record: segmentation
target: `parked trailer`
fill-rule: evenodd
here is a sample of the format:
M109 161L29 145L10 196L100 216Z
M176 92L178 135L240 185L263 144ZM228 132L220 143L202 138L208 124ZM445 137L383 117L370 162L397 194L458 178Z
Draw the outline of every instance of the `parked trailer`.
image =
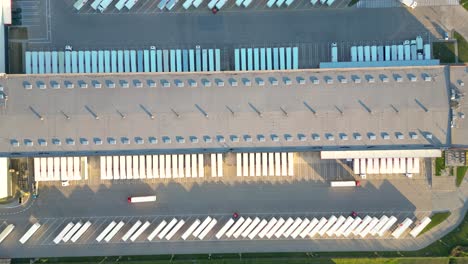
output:
M244 222L239 228L239 229L236 230L236 232L234 232L233 236L234 238L238 238L244 231L252 222L253 220L251 218L247 218Z
M268 223L268 221L264 219L253 229L253 230L248 236L251 240L257 236L257 235Z
M96 0L91 4L91 9L92 7L95 11L97 9L99 5L103 0Z
M88 1L89 0L77 0L73 6L78 12Z
M256 217L248 227L243 231L241 235L243 238L247 237L260 222L260 218Z
M313 218L300 233L299 236L302 238L304 238L310 234L311 232L319 222L319 220L315 218Z
M102 13L107 9L107 7L115 0L103 0L99 5L97 9Z
M356 46L352 46L351 49L351 61L354 62L358 61L357 52L357 48Z
M377 46L373 45L375 46L371 46L371 61L377 61Z
M338 54L337 47L337 43L332 43L331 46L331 62L337 62L338 60Z
M328 220L327 222L318 233L321 237L333 226L338 219L336 216L332 215Z
M276 237L278 238L284 235L285 231L294 223L294 221L291 217L289 218L288 218L284 224L279 228L275 234Z
M315 227L308 233L309 237L312 238L317 234L318 234L323 227L327 224L328 220L324 217L322 217Z
M92 222L88 221L71 237L70 241L73 243L75 243L88 229L91 225L91 223Z
M361 223L357 226L355 230L351 232L355 235L358 235L363 231L372 220L372 217L368 216L365 216Z
M295 229L293 233L292 231L291 238L296 239L304 230L311 222L308 218L305 218L296 229Z
M356 217L349 227L341 234L345 237L348 237L358 226L359 225L362 223L362 219L360 217Z
M391 55L390 60L394 61L398 60L398 56L397 54L398 50L398 46L396 45L392 45L391 48Z
M32 236L41 226L39 223L36 223L32 225L28 230L19 240L19 241L21 244L25 244Z
M353 217L349 216L343 224L343 225L338 228L335 232L335 235L338 237L342 235L349 227L354 221L355 219Z
M275 225L267 232L266 237L269 239L276 233L285 222L285 220L283 218L279 218Z
M385 53L384 51L385 55L383 56L385 56L384 60L386 61L390 61L391 59L391 46L387 46L389 45L385 46Z
M411 219L407 218L397 227L397 228L392 234L393 237L395 238L399 238L410 226L413 222Z
M216 233L215 237L218 239L220 239L233 224L235 223L234 219L230 218L222 228Z
M421 232L431 221L432 220L428 217L425 217L411 230L410 235L415 238L421 233Z
M120 11L125 5L128 0L120 0L115 4L115 8Z
M123 221L120 221L118 225L113 229L112 230L104 239L106 242L109 242L121 229L125 224Z
M431 58L431 45L429 44L424 44L424 59L426 60L430 60Z
M383 215L380 219L376 226L370 231L370 235L374 236L375 235L381 230L384 225L388 222L389 218L385 215Z
M181 219L173 229L166 235L165 239L170 240L182 227L185 223L185 221Z
M214 227L217 223L217 220L216 219L212 219L212 220L204 230L199 234L198 238L201 240L203 240L206 236Z
M0 243L2 243L5 238L12 232L15 227L13 224L9 224L0 234Z
M405 41L404 42L404 60L411 60L411 47L410 42L411 41L407 40Z
M417 51L416 40L411 40L410 44L411 52L411 60L415 60L419 59L417 57Z
M139 219L138 221L134 223L134 224L124 235L121 239L124 241L127 241L130 237L142 224L142 223Z
M391 216L387 222L385 224L377 233L381 238L397 221L397 218L393 216Z
M133 243L145 230L149 227L151 223L147 221L130 237L130 239Z
M378 46L377 49L377 60L379 61L383 61L385 60L384 53L384 46Z
M59 234L55 237L53 241L55 244L59 244L63 239L66 234L73 228L74 224L75 223L71 222L67 224Z
M360 237L361 235L361 238L365 238L369 233L371 230L375 228L375 226L379 223L379 219L375 217L370 221L370 222L359 234Z
M194 230L193 235L194 237L198 237L205 228L209 225L212 220L212 219L209 215L201 224L198 228Z
M148 235L147 239L149 240L147 241L152 241L163 229L167 224L167 223L164 219L150 234L151 235Z
M290 236L299 226L302 222L303 220L301 218L297 217L294 221L292 225L288 228L286 230L283 234L284 237L286 238Z
M370 46L364 46L364 61L371 61L371 51Z
M270 230L270 229L274 227L277 221L277 219L273 217L274 218L270 219L264 229L262 229L262 230L258 235L259 239L260 238L266 237L265 236Z
M138 0L128 0L130 1L126 2L125 7L129 10L136 4Z
M71 228L71 229L68 233L67 232L63 238L63 242L68 242L73 236L83 225L81 221L77 223Z
M226 237L230 238L239 227L244 223L245 219L242 217L240 217L235 223L226 233Z
M173 218L168 224L158 235L158 237L159 239L163 239L177 223L179 221L175 218Z
M101 242L105 237L117 224L115 221L112 221L98 236L96 239L97 242ZM70 224L72 224L71 222Z
M343 216L339 216L335 223L326 231L327 236L331 237L332 236L333 236L338 229L339 228L340 228L342 224L346 221L346 218Z
M170 9L171 11L173 7L177 4L178 0L169 0L167 4L166 5L166 9L170 11Z
M357 47L358 61L364 61L364 50L363 46L359 46Z
M330 183L331 187L355 187L360 186L360 182L358 181L331 181Z
M196 220L195 220L193 224L182 234L181 238L184 240L186 240L193 232L201 223L202 222L198 219Z

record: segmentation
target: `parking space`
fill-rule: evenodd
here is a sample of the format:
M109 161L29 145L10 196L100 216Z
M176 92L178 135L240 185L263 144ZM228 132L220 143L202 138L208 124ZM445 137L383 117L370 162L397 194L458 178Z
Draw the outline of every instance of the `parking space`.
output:
M13 3L13 9L21 8L21 26L28 28L28 39L33 42L40 43L47 43L51 40L50 21L51 17L50 8L50 0L14 0Z

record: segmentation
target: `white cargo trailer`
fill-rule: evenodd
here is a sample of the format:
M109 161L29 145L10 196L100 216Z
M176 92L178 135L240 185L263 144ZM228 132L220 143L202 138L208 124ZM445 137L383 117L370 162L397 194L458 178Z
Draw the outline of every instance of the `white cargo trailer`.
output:
M165 239L170 240L182 227L185 223L185 221L181 219L173 229L166 235Z
M235 222L236 221L232 218L230 218L220 230L216 233L215 237L218 239L220 239L227 231Z
M163 239L176 224L177 224L178 220L175 218L173 218L167 225L158 235L158 236L159 239Z
M148 235L147 239L150 241L152 241L161 231L167 224L168 223L164 220L149 234L151 235Z
M146 221L130 238L130 239L133 243L145 230L149 227L151 223L148 221Z
M302 238L304 238L310 234L310 233L313 229L319 222L319 220L315 218L313 218L300 233L299 236Z
M362 223L362 219L360 217L356 217L352 223L342 234L345 237L347 237Z
M54 243L56 244L60 243L63 239L64 236L72 229L75 224L72 223L74 222L71 222L67 224L62 230L54 239Z
M397 221L397 218L393 216L391 216L387 222L385 224L377 233L377 236L378 234L381 238Z
M298 217L298 218L295 219L292 225L288 228L286 230L283 234L284 237L286 238L290 236L299 226L302 222L302 219Z
M155 202L157 199L158 198L154 195L150 195L152 196L140 196L128 197L127 199L128 203L138 203L151 202Z
M349 227L354 221L355 219L353 217L349 216L343 224L343 225L338 228L335 232L334 234L338 237L342 235Z
M15 227L13 224L9 224L0 234L0 243L2 243L8 235L12 232Z
M203 240L206 236L214 227L217 223L217 220L216 219L212 219L211 221L203 231L199 234L198 238L201 240Z
M291 238L296 239L310 223L310 220L308 218L304 218L298 227L292 232L291 237Z
M115 228L113 228L111 232L103 239L107 242L108 242L120 231L125 224L123 221L120 221Z
M331 181L330 183L331 187L353 187L360 186L360 182L358 181Z
M308 234L310 238L312 238L317 234L318 234L321 229L326 225L328 220L324 217L322 217L315 227L311 230L309 234Z
M268 223L268 221L264 219L254 228L256 229L252 230L248 236L251 240L257 236L257 235Z
M278 220L272 228L267 232L266 236L269 240L278 230L285 222L286 221L282 218L279 218Z
M339 228L341 227L346 220L347 219L343 216L339 216L335 223L326 231L327 236L331 237L332 236L333 236L338 229Z
M97 242L101 242L104 238L117 224L115 221L112 221L98 236L96 239ZM73 223L69 223L72 224L73 227Z
M411 230L410 235L415 238L419 235L422 231L431 221L432 220L428 217L425 217Z
M245 219L242 217L240 217L235 223L226 233L226 237L230 238L237 229L244 223Z
M127 241L130 237L142 224L142 223L139 219L124 235L122 238L123 241Z
M236 232L234 232L233 236L234 238L238 238L244 231L252 222L253 220L251 218L247 218L244 222L239 228L239 229L236 230Z
M333 226L338 219L336 216L332 215L328 220L327 222L318 233L321 237Z
M197 229L193 232L193 236L196 237L198 237L203 230L207 227L212 220L213 219L209 216L208 216Z
M294 223L294 218L293 220L290 216L283 225L279 228L275 234L276 239L277 238L280 238L289 227Z
M277 219L273 217L269 222L268 220L268 222L264 229L262 229L262 231L258 234L259 238L261 238L265 237L268 232L274 227L277 221Z
M367 226L372 220L372 217L366 215L362 221L356 228L354 231L352 231L354 235L359 235Z
M371 222L358 234L362 237L360 238L365 238L375 227L379 222L379 219L375 217L371 220Z
M385 215L383 215L380 219L376 226L370 231L370 235L374 236L375 235L376 235L383 226L388 222L389 218Z
M392 236L395 238L399 238L410 226L413 222L411 219L407 218L400 224L399 225L395 231L393 231Z
M21 244L25 244L32 236L41 226L39 223L36 223L32 225L28 230L19 240L19 241Z
M69 232L65 234L64 238L63 236L63 241L66 242L68 242L73 236L82 226L83 225L81 221L77 223L70 229L70 231Z
M242 232L241 236L244 238L248 236L252 231L260 222L260 218L256 217L248 227Z
M188 229L182 234L181 238L184 240L186 240L193 232L201 223L202 222L198 219L196 219Z
M88 221L71 237L70 241L73 243L74 243L88 230L91 225L91 223L92 222Z

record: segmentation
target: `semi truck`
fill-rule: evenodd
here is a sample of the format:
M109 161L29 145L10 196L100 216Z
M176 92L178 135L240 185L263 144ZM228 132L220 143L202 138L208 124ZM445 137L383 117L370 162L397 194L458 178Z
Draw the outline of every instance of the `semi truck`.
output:
M356 187L360 186L360 181L330 181L331 187Z
M156 200L156 196L154 195L150 196L138 196L128 197L127 199L128 203L136 203L151 202L155 202Z

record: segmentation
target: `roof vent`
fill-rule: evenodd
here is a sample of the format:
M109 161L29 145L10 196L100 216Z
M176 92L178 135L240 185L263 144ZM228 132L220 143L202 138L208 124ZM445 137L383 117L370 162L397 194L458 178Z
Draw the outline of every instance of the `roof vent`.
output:
M245 78L242 79L242 80L245 86L251 86L251 81L249 79Z
M54 89L59 89L60 88L60 84L59 83L55 81L51 81L51 87Z
M152 80L148 80L147 83L150 88L155 88L156 86L156 82Z
M273 134L272 136L271 134L272 141L277 142L279 141L279 137L277 135Z
M370 83L375 83L375 78L372 76L371 75L367 75L367 81Z
M176 86L180 88L183 87L184 87L184 83L180 80L175 80Z
M327 84L333 84L333 79L330 77L326 76L325 79Z
M97 81L93 81L92 84L93 82L93 87L95 88L99 88L98 89L102 87L101 83L100 83Z
M112 145L115 145L117 143L115 138L113 138L109 137L108 139L108 143Z
M110 88L115 88L116 86L114 82L109 80L108 82L107 80L107 87Z
M61 145L61 140L57 138L53 138L52 140L52 144L55 145Z
M23 86L24 88L29 90L32 89L32 84L28 82L23 82Z
M275 86L278 85L278 80L275 78L273 77L271 77L269 78L271 85Z
M32 140L29 139L25 139L24 142L25 145L30 147L34 145Z
M65 81L64 84L65 84L65 88L69 89L73 89L74 88L74 84L68 81Z
M265 142L265 140L266 140L264 135L258 135L257 138L259 142Z
M430 75L426 74L425 74L423 78L424 78L424 81L428 82L432 81L432 77Z
M331 134L326 134L326 136L327 140L332 141L334 141L334 136Z
M244 140L247 142L252 142L252 137L249 135L244 135Z
M171 142L171 138L167 136L163 136L162 138L162 142L166 144L170 144Z
M340 135L341 140L346 141L348 140L348 136L346 134L342 133Z
M138 88L142 88L143 86L142 82L138 80L134 80L133 82L135 87Z
M38 139L38 144L41 146L47 146L47 141L44 139Z
M307 139L307 137L303 134L298 134L298 140L301 141L306 141Z
M217 141L220 143L224 143L225 142L225 138L221 135L218 135L217 137Z
M207 143L211 143L212 142L212 138L209 136L204 136L203 138L206 144Z
M190 87L197 87L197 82L195 80L191 79L188 81Z
M345 84L347 83L347 78L343 76L340 76L339 79L340 83Z
M130 140L126 137L122 137L121 140L122 144L127 144L125 145L130 144Z
M426 139L432 139L433 137L432 133L429 133L429 132L425 134Z
M376 140L376 135L373 133L368 133L368 136L371 141Z
M415 75L411 74L408 75L410 81L412 82L416 82L417 81L417 77Z
M362 140L362 135L358 133L354 133L354 137L356 141L357 139L358 141Z
M185 138L181 136L177 136L176 139L177 143L181 143L179 144L185 143Z
M65 140L67 145L75 145L75 140L71 138L68 138Z
M102 145L103 143L101 139L99 138L95 138L93 139L94 143L94 144L98 145Z
M157 144L157 138L155 137L149 137L148 140L149 143L152 144Z
M194 144L198 143L199 141L197 137L195 136L190 136L190 142Z
M88 84L83 81L79 81L78 83L79 87L83 89L88 88Z
M231 86L235 87L239 85L238 84L237 80L236 80L232 78L230 78L229 81Z
M310 80L311 78L312 83L317 85L318 83L319 85L320 81L319 79L315 77L311 77Z
M129 88L129 83L127 81L123 80L121 80L120 83L121 87L124 88Z
M313 140L316 141L320 141L320 135L316 134L313 134L312 137Z
M265 83L263 79L259 78L256 78L256 81L259 86L264 86Z
M284 77L283 80L285 85L291 85L292 83L291 79L287 77Z
M10 144L15 147L18 147L19 145L19 141L15 139L11 139L13 140L10 140Z
M161 80L161 83L164 88L169 88L171 86L169 82L166 80Z
M296 78L297 82L301 85L304 85L306 83L304 78L300 77L298 77Z
M235 135L231 135L230 137L232 142L239 142L239 137Z
M382 138L385 140L389 140L390 139L390 135L388 133L384 132L382 134Z
M135 137L134 139L136 144L143 144L144 142L143 138L139 137Z
M88 139L84 138L80 138L80 143L83 145L89 145L89 143Z
M224 85L224 81L220 79L216 79L216 83L218 87L223 87Z
M354 83L361 83L361 78L358 76L354 76L353 79Z
M287 142L289 142L293 141L293 137L289 134L285 134L284 137Z
M46 89L47 87L47 86L44 82L40 81L36 83L38 84L37 85L39 89Z
M398 132L396 134L396 138L400 140L403 140L404 139L404 135L402 133Z
M211 81L207 80L208 79L204 79L203 78L202 83L205 87L211 87Z
M410 138L413 139L418 139L418 135L416 133L412 132L410 134Z

